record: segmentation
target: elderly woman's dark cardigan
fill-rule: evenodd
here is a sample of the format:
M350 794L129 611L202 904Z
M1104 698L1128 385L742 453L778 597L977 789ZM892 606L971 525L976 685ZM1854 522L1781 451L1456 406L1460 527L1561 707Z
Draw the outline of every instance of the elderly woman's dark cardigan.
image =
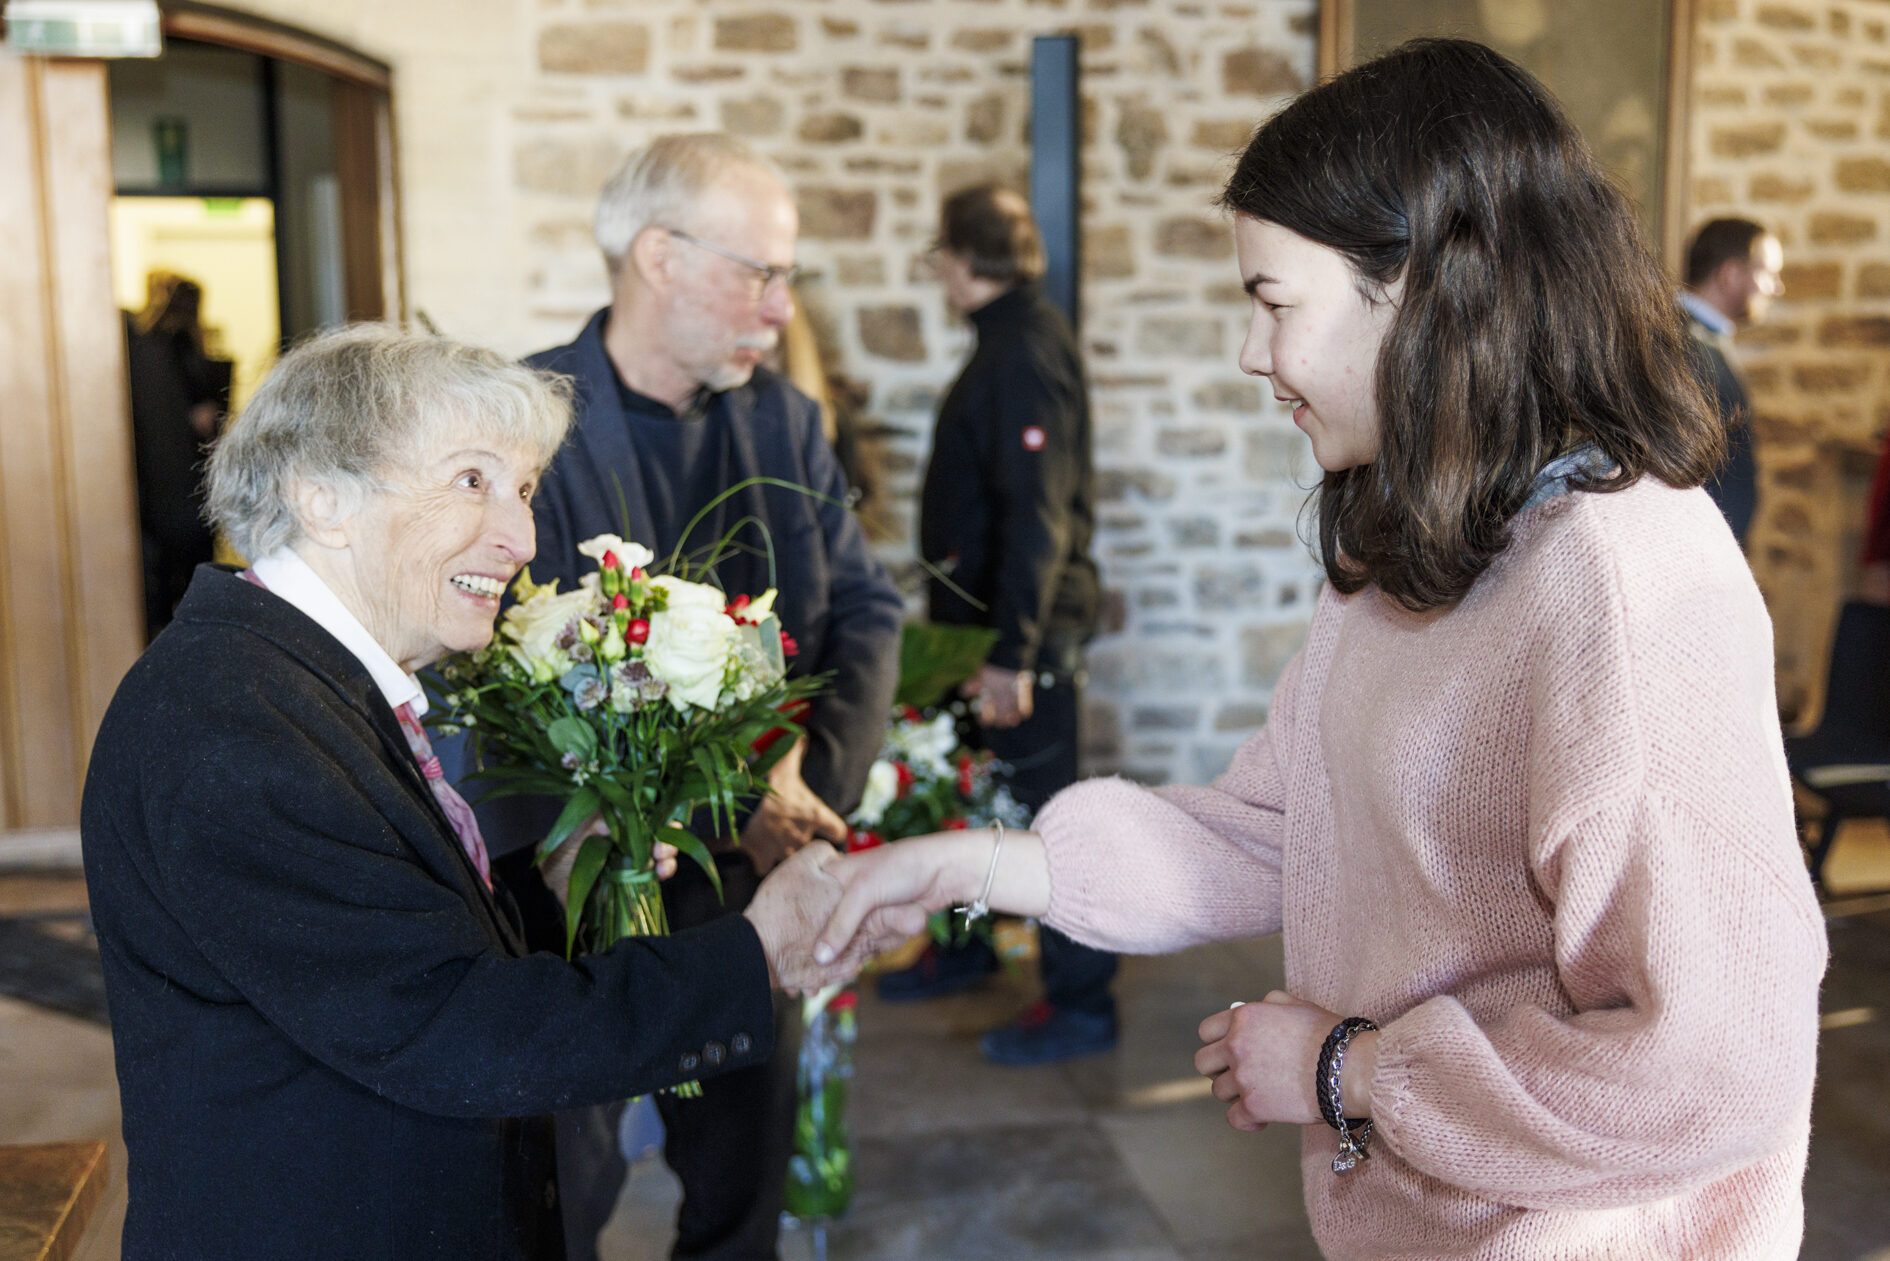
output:
M681 1080L709 1041L726 1048L722 1071L759 1062L769 1053L772 1023L765 956L749 923L734 915L668 939L635 939L573 965L549 954L525 955L511 905L485 891L415 765L393 714L363 666L296 608L222 568L200 568L176 619L126 677L102 723L82 805L85 863L107 984L130 1159L126 1258L497 1258L561 1256L548 1111L621 1098Z

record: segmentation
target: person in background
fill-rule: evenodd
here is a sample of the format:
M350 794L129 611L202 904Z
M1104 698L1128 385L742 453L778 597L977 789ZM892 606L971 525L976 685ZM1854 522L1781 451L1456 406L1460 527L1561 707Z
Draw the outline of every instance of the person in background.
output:
M1728 433L1726 457L1706 487L1743 546L1756 508L1757 480L1750 399L1738 365L1733 336L1739 327L1762 321L1771 300L1784 294L1782 244L1758 223L1740 217L1710 220L1697 231L1686 251L1685 286L1678 295L1693 339L1692 354L1696 372L1713 399Z
M767 1059L773 1042L770 982L808 988L845 973L811 965L811 940L840 894L820 845L775 870L743 913L656 938L631 938L574 962L531 948L468 811L441 777L420 721L428 703L413 672L444 655L488 644L503 587L533 555L532 491L572 421L564 384L483 349L365 324L311 339L282 358L212 458L210 509L252 568L200 567L173 621L123 679L98 731L82 802L84 861L108 997L128 1152L126 1258L558 1261L563 1255L551 1112L704 1078L708 1088Z
M874 908L955 904L1037 916L1097 947L1153 953L1280 932L1286 987L1204 1017L1195 1064L1236 1130L1299 1125L1307 1211L1322 1254L1337 1258L1789 1258L1799 1255L1827 933L1800 849L1776 704L1770 620L1748 565L1702 485L1718 465L1724 433L1688 366L1684 323L1629 206L1540 82L1493 50L1461 40L1418 40L1322 83L1259 126L1223 191L1251 316L1238 363L1288 405L1325 475L1313 501L1326 577L1305 646L1276 683L1266 724L1209 787L1094 779L1058 793L1026 831L970 830L902 840L836 862L846 893L815 954L846 946L855 916Z
M919 553L935 572L928 586L930 618L939 623L991 626L998 637L969 691L975 702L979 743L1012 768L1011 790L1032 811L1077 780L1083 645L1095 632L1100 605L1099 573L1090 555L1095 495L1088 396L1079 349L1068 321L1041 290L1045 253L1027 201L1014 191L992 183L955 192L942 206L935 264L950 308L976 328L977 348L941 404L920 498ZM1044 999L981 1040L983 1054L995 1063L1026 1066L1104 1051L1115 1045L1114 954L1090 948L1045 925L1039 933ZM881 977L878 993L894 1002L949 994L973 985L997 965L992 948L976 937L960 948L931 946L910 969Z
M148 279L147 307L127 320L127 362L144 573L147 637L153 637L168 623L197 566L213 559L214 537L203 517L204 452L215 438L219 421L227 406L232 364L208 354L201 317L202 289L192 280L156 271Z
M735 837L713 838L724 896L690 863L664 887L670 924L688 928L740 912L775 865L816 838L842 842L887 725L897 675L902 602L847 506L849 491L812 400L763 365L792 317L798 213L780 174L760 156L727 135L705 133L662 137L630 156L600 196L594 228L610 274L612 299L570 344L532 356L527 362L575 381L577 422L571 439L548 468L533 504L539 543L533 578L573 586L579 577L578 541L608 531L695 564L717 558L711 578L727 591L779 590L774 610L798 647L791 672L829 676L804 718L805 736L770 774L771 788ZM665 1158L682 1182L676 1258L773 1259L792 1135L798 1008L784 1001L777 1012L776 1053L767 1063L724 1075L698 1099L658 1098L666 1131ZM614 1116L593 1111L560 1117L559 1158L571 1255L588 1259L625 1179ZM546 944L561 943L561 918L530 856L550 817L501 802L481 813L498 854L494 870L518 892Z

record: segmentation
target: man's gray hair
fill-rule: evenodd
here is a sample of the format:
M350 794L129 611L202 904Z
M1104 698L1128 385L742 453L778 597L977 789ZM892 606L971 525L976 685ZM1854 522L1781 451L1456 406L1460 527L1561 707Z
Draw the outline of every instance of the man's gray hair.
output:
M244 556L255 560L296 542L303 533L293 493L301 480L331 486L341 500L344 515L389 484L439 442L489 444L530 453L540 468L548 464L573 423L570 379L534 370L489 350L384 324L360 323L321 333L297 345L278 362L216 447L209 464L206 514Z
M651 226L683 228L704 191L725 171L744 166L763 170L785 186L785 179L776 165L742 142L723 133L704 132L663 136L630 155L602 191L594 216L594 236L614 274L640 232Z

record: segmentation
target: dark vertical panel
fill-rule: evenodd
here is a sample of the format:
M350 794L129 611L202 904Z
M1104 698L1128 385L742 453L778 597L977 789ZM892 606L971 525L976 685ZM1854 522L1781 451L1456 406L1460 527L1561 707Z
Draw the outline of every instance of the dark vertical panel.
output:
M372 88L337 78L332 85L335 167L339 183L347 317L351 320L379 320L387 314L383 259L386 246L382 239L381 171L378 108L385 95Z
M1047 294L1064 310L1074 328L1079 322L1081 109L1079 83L1078 40L1075 35L1040 36L1033 40L1031 138L1032 147L1030 201L1044 240L1048 265L1044 283Z

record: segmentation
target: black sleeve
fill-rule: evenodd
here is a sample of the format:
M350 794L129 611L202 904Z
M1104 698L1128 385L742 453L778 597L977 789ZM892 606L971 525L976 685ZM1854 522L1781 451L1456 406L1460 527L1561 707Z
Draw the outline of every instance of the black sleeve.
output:
M670 937L625 939L607 952L569 962L549 953L512 958L493 943L461 896L432 875L373 801L377 788L313 751L305 776L282 764L283 739L222 743L197 762L159 836L167 905L207 961L268 1020L307 1054L354 1081L409 1108L446 1116L519 1116L606 1102L679 1082L683 1055L715 1039L731 1050L721 1070L762 1062L772 1048L772 1010L766 961L753 928L743 916L729 916Z
M993 450L985 456L995 522L991 622L999 636L988 658L989 664L1009 670L1033 670L1070 543L1070 509L1083 465L1080 384L1065 381L1028 355L1019 355L1003 375L1001 388L991 393Z
M873 556L856 515L846 506L848 489L844 475L815 418L807 420L801 458L811 487L826 498L817 507L830 572L829 621L818 660L808 664L811 673L831 672L831 684L816 700L806 722L808 746L803 767L804 782L828 805L844 816L856 807L884 735L897 683L903 603L885 570Z

